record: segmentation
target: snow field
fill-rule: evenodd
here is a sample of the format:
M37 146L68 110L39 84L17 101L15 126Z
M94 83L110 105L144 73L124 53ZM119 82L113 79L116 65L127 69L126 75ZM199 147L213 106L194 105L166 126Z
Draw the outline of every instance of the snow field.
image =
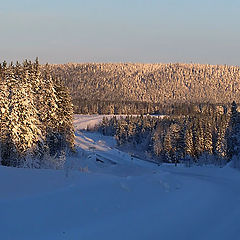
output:
M164 164L160 166L133 158L127 154L114 148L115 144L114 138L102 136L97 133L81 131L87 123L87 118L92 123L96 120L95 116L79 116L75 120L77 149L79 154L67 160L66 166L67 170L48 170L8 168L0 166L0 239L7 240L45 240L80 239L87 240L106 239L169 240L177 239L186 240L216 240L238 239L240 235L240 190L239 186L240 180L240 172L228 166L221 168L211 166L203 167L193 167L189 168Z

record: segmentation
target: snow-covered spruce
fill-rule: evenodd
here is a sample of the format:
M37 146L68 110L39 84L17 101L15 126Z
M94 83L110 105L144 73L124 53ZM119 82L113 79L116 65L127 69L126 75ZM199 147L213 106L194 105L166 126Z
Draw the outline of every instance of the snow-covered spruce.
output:
M74 146L74 134L72 120L73 109L69 93L62 83L51 74L47 66L42 71L37 59L35 63L26 60L23 64L16 63L16 65L4 63L0 65L0 158L1 164L8 166L44 168L44 167L59 168L63 164L62 160L67 152L73 150Z
M240 114L237 110L237 105L233 101L231 109L224 106L226 111L218 111L210 105L201 111L190 115L171 115L163 117L149 116L129 116L117 118L114 116L110 118L103 117L102 122L95 128L104 135L115 136L119 146L131 149L157 162L179 163L183 162L189 165L189 162L195 162L199 165L213 163L221 166L225 164L229 161L233 160L235 167L240 168L239 158L240 146Z

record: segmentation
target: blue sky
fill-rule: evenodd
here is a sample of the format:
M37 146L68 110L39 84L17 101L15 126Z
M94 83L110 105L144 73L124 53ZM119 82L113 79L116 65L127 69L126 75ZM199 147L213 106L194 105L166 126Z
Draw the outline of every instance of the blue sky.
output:
M105 0L43 0L39 1L31 0L0 0L0 61L22 60L26 58L34 60L37 55L42 63L89 62L187 62L218 64L240 65L240 0L203 0L199 1L191 0Z

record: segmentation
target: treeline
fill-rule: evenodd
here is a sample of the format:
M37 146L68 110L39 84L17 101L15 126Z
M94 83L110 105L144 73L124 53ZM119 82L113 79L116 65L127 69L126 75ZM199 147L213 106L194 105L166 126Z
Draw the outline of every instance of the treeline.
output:
M207 103L218 104L227 103L231 104L232 101L240 102L240 67L235 66L219 65L185 64L139 64L123 63L115 64L111 63L101 64L90 64L75 64L51 65L51 71L63 81L70 90L75 107L75 113L99 112L103 113L114 112L113 107L118 114L123 113L133 114L142 112L147 113L152 113L155 105L161 112L161 106L165 106L192 103ZM143 106L137 103L144 102ZM130 102L133 112L129 106ZM148 103L151 107L146 106ZM90 107L93 103L93 108ZM122 103L118 105L115 103Z
M159 104L143 102L117 101L104 101L94 100L82 99L76 98L78 99L73 99L74 111L75 113L88 114L149 114L157 114L161 112L163 114L167 114L168 110L168 106L163 106Z
M239 154L240 147L239 136L239 128L240 119L237 110L237 106L234 101L231 108L226 108L218 109L214 108L210 105L204 107L201 112L196 112L193 114L185 116L184 115L163 117L141 116L134 117L130 116L118 119L114 117L110 119L104 118L102 122L97 128L102 134L115 136L120 146L130 146L139 152L146 153L148 157L157 162L170 162L175 163L184 162L189 164L190 162L205 163L213 163L221 165Z
M120 102L112 101L106 101L92 100L92 101L85 99L73 99L74 111L75 113L88 114L109 114L122 115L120 114L127 115L145 115L149 114L162 115L187 115L195 113L204 111L205 107L211 106L212 111L222 111L220 112L226 111L226 108L229 107L229 103L224 106L221 104L199 103L187 103L165 104L144 102L140 102L118 101Z
M65 156L68 151L74 150L74 133L72 121L73 108L70 95L59 78L53 76L48 66L45 66L43 71L40 66L37 59L34 63L26 60L21 64L17 62L15 65L4 62L0 65L0 163L6 166L43 168L44 167L52 167L56 168L61 167L64 163Z

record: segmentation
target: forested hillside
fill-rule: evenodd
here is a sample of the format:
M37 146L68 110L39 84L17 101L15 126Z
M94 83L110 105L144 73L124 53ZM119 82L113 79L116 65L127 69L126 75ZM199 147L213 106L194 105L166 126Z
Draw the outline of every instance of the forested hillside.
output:
M111 119L105 118L97 128L102 134L114 136L117 140L119 146L125 146L138 152L157 162L172 162L176 163L183 162L187 164L194 162L201 164L205 164L214 163L218 165L222 165L228 161L233 160L235 166L239 166L240 132L240 115L237 111L237 104L233 102L230 109L225 108L217 109L210 105L204 106L201 112L196 112L186 116L185 115L161 117L143 116L128 116L124 118L117 119L114 115Z
M152 103L164 105L174 104L197 103L209 102L210 103L230 103L234 100L240 102L240 67L221 65L182 64L139 64L123 63L115 64L111 63L99 64L90 64L75 64L51 65L51 70L65 82L66 86L70 89L76 112L83 113L96 113L99 111L102 113L126 113L128 108L134 109L139 102L143 102L147 105L137 107L137 109L144 108L144 112L149 112L146 108L161 109L161 106L152 106L146 104ZM102 106L98 106L101 101L106 108ZM117 103L121 105L119 109Z
M47 65L43 71L40 71L40 66L37 60L33 63L26 61L22 64L16 63L16 65L4 63L0 65L0 164L8 166L27 167L34 167L38 168L45 167L60 167L64 163L65 155L68 150L73 150L74 146L74 131L72 121L72 116L73 110L70 95L59 79L51 75Z

